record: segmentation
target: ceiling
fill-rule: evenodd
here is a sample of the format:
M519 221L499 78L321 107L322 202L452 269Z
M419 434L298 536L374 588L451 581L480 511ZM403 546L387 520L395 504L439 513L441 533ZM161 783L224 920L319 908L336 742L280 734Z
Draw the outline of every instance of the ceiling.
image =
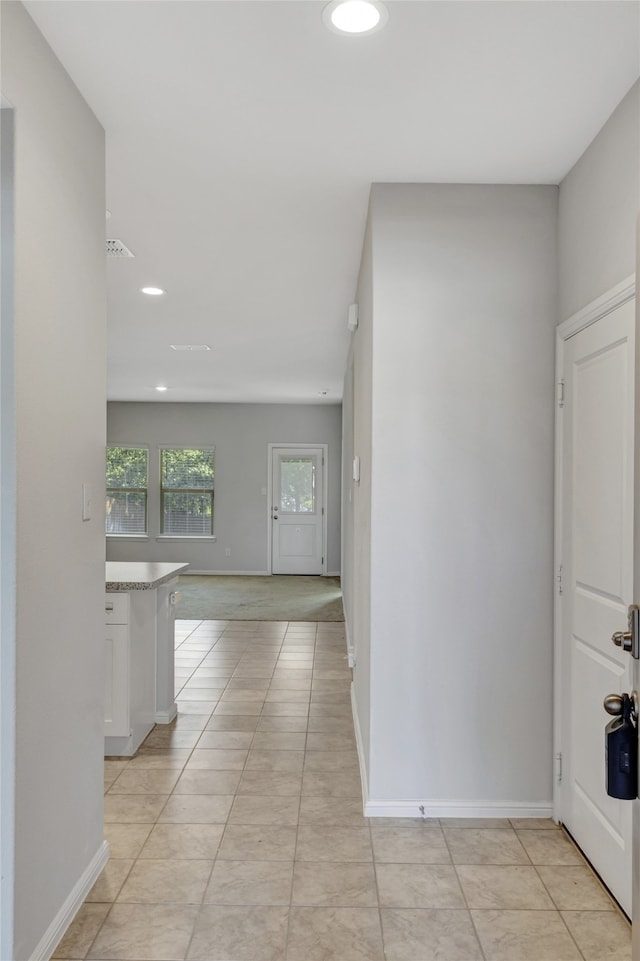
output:
M640 5L634 0L515 2L391 0L387 28L368 37L339 36L325 28L317 0L29 0L24 4L106 130L108 237L122 240L136 258L108 260L109 398L113 400L320 403L339 403L348 344L347 311L355 293L370 186L374 182L559 183L639 75ZM175 352L171 344L208 344L209 352ZM164 297L146 298L139 289L146 284L165 288Z

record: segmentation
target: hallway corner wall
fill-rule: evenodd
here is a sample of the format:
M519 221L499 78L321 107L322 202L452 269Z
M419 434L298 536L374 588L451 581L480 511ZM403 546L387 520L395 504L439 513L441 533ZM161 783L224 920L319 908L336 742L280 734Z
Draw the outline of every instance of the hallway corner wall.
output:
M104 569L104 517L103 510L106 374L106 299L104 131L20 2L1 4L1 89L15 116L15 458L17 477L16 576L16 736L14 903L12 960L48 957L106 857L103 835ZM93 517L83 521L83 483L93 493Z
M347 461L343 475L343 526L346 549L343 588L347 637L355 663L353 673L353 708L365 799L367 795L370 774L371 672L371 505L372 479L372 360L373 338L373 254L371 224L369 220L365 235L356 299L359 306L359 325L353 336L348 360L349 372L345 380L345 390L350 392L349 408L351 420L349 427L343 429L347 442L343 455ZM359 481L353 478L353 457L358 457Z
M370 528L370 579L366 587L368 631L358 632L358 662L361 636L369 637L370 742L367 747L369 814L425 816L547 814L551 813L553 434L553 398L556 268L557 188L544 186L388 185L373 185L369 221L371 257L371 347L355 340L355 371L370 364L370 381L356 389L355 418L367 418L371 461L364 470L370 487L370 508L357 523L363 543Z

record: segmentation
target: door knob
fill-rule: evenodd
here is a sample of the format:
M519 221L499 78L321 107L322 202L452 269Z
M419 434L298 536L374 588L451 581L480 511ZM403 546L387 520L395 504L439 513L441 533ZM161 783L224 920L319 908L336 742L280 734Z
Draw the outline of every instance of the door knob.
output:
M630 695L620 694L609 694L604 699L603 705L605 710L609 715L616 716L621 716L624 710L625 698L631 699L632 705L632 715L637 718L640 706L640 698L637 691L633 691Z
M273 520L278 520L278 515L273 515Z
M620 647L623 651L631 652L633 644L633 634L629 631L616 631L612 636L612 641L615 646Z
M605 697L603 702L605 711L612 716L617 716L622 715L624 700L621 694L610 694Z
M628 630L614 632L611 639L613 644L626 652L631 653L632 657L636 659L640 658L640 608L636 605L631 605L628 609Z

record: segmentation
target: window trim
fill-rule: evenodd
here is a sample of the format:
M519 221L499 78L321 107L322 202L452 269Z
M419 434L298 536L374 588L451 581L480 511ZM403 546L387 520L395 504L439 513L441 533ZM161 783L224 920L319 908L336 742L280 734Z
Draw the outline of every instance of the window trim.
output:
M183 444L166 444L158 445L158 470L159 504L158 516L159 526L159 533L156 537L156 541L167 541L186 540L199 542L216 540L214 529L215 491L215 473L216 469L215 460L216 446L212 445L195 444L191 445ZM173 450L184 451L193 450L209 452L213 454L213 468L214 474L212 487L195 489L191 488L167 488L163 487L162 468L162 456L164 450ZM209 533L205 534L168 533L163 530L164 518L164 502L165 492L202 495L209 493L211 500L211 529Z
M208 541L213 542L217 541L217 535L190 535L178 534L174 535L168 534L162 534L155 537L156 542L173 542L178 541L199 542Z
M145 511L143 531L115 532L106 530L107 518L105 514L105 536L109 538L143 540L148 540L149 536L149 484L150 462L150 445L139 444L108 442L105 448L105 496L108 497L110 493L143 493L145 497L144 507ZM146 487L138 488L131 487L111 488L106 485L106 457L109 449L136 450L142 450L146 452Z

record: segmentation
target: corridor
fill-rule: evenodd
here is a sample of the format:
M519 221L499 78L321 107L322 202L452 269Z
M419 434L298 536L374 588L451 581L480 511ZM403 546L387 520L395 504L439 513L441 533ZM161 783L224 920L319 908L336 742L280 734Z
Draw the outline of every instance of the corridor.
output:
M551 822L363 819L343 623L176 621L176 686L180 716L169 728L156 727L133 760L105 760L105 830L112 858L53 957L102 961L513 961L630 961L630 928L566 836Z

